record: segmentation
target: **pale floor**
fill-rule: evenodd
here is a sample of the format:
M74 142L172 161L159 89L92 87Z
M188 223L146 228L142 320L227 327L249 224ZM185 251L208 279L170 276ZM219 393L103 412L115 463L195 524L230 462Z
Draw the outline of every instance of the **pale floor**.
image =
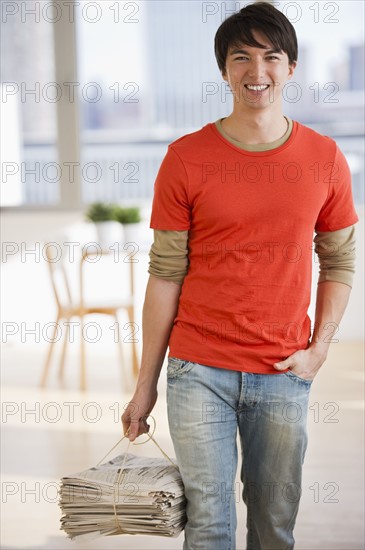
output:
M120 375L110 320L97 320L102 328L102 341L87 344L88 391L82 395L78 390L78 344L71 345L66 367L66 381L63 387L58 386L54 363L47 389L40 391L38 385L47 349L43 338L38 345L32 333L23 337L22 332L55 320L55 305L51 290L47 266L30 255L23 261L19 253L2 264L2 323L13 323L17 330L3 346L2 361L2 518L1 549L93 550L124 549L151 549L172 550L182 548L183 534L176 539L121 535L83 543L71 542L59 528L61 515L56 492L61 477L95 465L119 439L122 433L119 417L132 394L131 384L127 384L130 372L130 362L126 367L124 375ZM295 532L297 550L358 550L364 548L363 524L364 508L363 497L364 457L363 346L359 343L344 342L333 345L329 358L312 386L308 426L309 443L304 466L303 494ZM69 241L80 241L83 236L82 213L35 213L6 214L2 221L2 239L16 245L20 251L23 244L34 250L35 244L55 240L54 232L69 226L74 227L74 233ZM165 365L159 384L159 399L153 412L157 422L156 439L170 456L174 455L167 424L165 393ZM147 277L147 246L142 242L135 270L136 296L136 322L140 328L142 306ZM96 290L109 291L113 298L125 281L116 268L129 265L120 263L99 277L101 284L91 284L93 298ZM347 335L362 334L362 300L353 293L352 304L346 312ZM238 519L237 550L245 549L245 507L238 493L237 513ZM132 448L136 454L159 456L160 452L152 443ZM124 441L113 453L125 452L127 445ZM146 240L152 236L146 231Z
M42 345L25 347L11 343L4 345L2 361L2 389L3 411L2 440L2 534L1 549L104 549L162 549L170 550L182 548L183 534L176 539L124 535L98 539L87 543L71 542L60 529L60 510L57 504L56 486L61 477L95 465L121 436L120 415L131 394L121 382L114 350L98 350L90 344L88 348L88 391L82 395L77 389L77 356L72 349L67 366L67 380L62 388L58 387L54 368L48 389L42 391L37 387L46 348ZM303 493L295 533L297 550L359 550L364 548L363 523L364 510L363 499L364 456L363 349L360 343L333 344L328 360L312 386L308 426L309 443L304 466ZM168 432L165 396L165 366L159 384L159 399L153 413L157 422L156 439L167 453L174 457L172 445ZM240 498L237 507L238 522L237 549L245 549L245 507ZM159 450L151 443L131 449L137 454L159 456ZM113 453L122 452L127 448L124 441ZM74 419L70 416L71 402L74 408Z

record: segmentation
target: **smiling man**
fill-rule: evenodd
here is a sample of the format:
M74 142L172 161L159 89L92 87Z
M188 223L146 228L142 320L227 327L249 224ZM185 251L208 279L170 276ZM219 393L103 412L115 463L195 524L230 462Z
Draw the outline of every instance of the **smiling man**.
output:
M143 313L143 352L138 382L131 403L121 418L131 441L147 430L146 418L157 400L157 382L168 345L169 353L167 372L167 405L170 431L185 488L187 518L184 549L234 550L237 523L235 502L241 497L235 483L238 454L236 441L238 432L242 456L243 499L247 507L247 550L286 550L294 548L293 531L299 507L302 469L307 443L306 419L311 385L326 358L332 333L336 332L348 301L354 273L354 225L358 220L353 204L350 173L346 160L334 141L283 115L281 90L294 74L297 61L297 42L294 28L282 13L266 2L247 6L223 22L215 36L215 53L221 74L233 92L233 113L171 143L157 175L151 220L155 238L150 253L149 279ZM307 313L310 302L313 239L320 263L314 330Z

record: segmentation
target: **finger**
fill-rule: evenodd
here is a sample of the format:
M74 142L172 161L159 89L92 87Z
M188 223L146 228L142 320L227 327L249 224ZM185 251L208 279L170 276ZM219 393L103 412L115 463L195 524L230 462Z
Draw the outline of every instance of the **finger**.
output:
M284 357L282 361L279 361L272 365L275 369L280 371L295 367L298 363L299 362L301 357L300 352L294 352L293 354L287 357Z
M139 436L149 432L150 426L142 419L141 419L137 422L136 420L135 426L137 426L133 430L132 435L133 439L131 438L130 437L130 441L132 441Z
M292 367L293 366L293 362L289 360L284 360L286 361L279 362L274 364L273 367L277 370L285 370Z
M140 430L140 434L148 432L150 428L150 425L148 424L146 418L148 417L144 416L146 417L140 418L140 422L139 426Z
M131 422L129 417L125 417L124 414L121 418L123 429L124 436L125 435L127 435L127 433L130 427L130 422Z
M133 441L138 437L139 433L139 420L132 420L130 425L130 429L129 434L128 436L130 441Z

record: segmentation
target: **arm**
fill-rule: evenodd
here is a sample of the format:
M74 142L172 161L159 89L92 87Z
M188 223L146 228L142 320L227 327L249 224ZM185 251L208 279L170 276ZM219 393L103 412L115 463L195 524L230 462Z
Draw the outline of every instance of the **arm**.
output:
M154 241L149 254L150 258L149 270L150 276L147 286L143 312L142 325L143 341L141 367L134 395L122 417L124 434L130 426L129 440L133 441L139 435L147 431L146 418L153 408L157 399L157 383L166 352L173 323L177 313L179 297L181 292L181 287L188 269L188 231L176 231L154 230Z
M318 232L314 240L315 244L315 250L319 257L320 269L317 291L314 329L311 341L307 349L297 351L284 361L274 364L274 367L278 370L292 369L294 373L303 378L313 379L321 366L326 360L330 343L336 341L335 335L349 300L355 269L355 235L354 226L333 232Z
M129 440L133 441L139 435L148 431L144 418L152 411L157 399L157 383L166 352L170 334L176 314L182 285L150 275L147 286L142 318L143 344L141 366L135 392L126 410L122 416L123 430L125 434L130 426Z
M273 365L278 370L285 370L289 368L300 377L312 380L327 358L328 351L331 341L336 342L335 335L347 305L351 291L351 287L346 284L332 281L328 281L318 284L317 290L315 320L315 327L309 347L305 350L300 350L296 352L284 361Z
M348 303L349 298L351 291L351 287L346 284L333 281L327 281L318 284L316 300L315 323L311 342L309 347L317 357L325 361L331 341L337 342L335 335Z

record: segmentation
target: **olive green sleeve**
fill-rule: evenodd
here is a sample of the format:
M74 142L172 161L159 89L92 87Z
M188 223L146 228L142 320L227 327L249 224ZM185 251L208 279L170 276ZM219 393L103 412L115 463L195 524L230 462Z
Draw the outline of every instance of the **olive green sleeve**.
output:
M355 229L354 225L340 230L328 232L317 232L314 239L315 247L315 251L318 256L320 269L318 283L329 281L340 282L352 287L353 283L353 278L355 271L355 261L356 257L355 250L356 246Z
M328 232L317 232L314 239L315 249L319 259L320 269L318 283L326 281L336 281L352 286L355 269L355 230L354 225L340 230ZM154 230L154 242L151 247L149 255L150 259L148 272L155 276L182 284L188 269L188 231Z
M188 257L188 230L181 230L177 231L167 230L154 230L154 241L151 247L149 254L150 261L148 271L151 275L182 284L188 269L189 262Z

